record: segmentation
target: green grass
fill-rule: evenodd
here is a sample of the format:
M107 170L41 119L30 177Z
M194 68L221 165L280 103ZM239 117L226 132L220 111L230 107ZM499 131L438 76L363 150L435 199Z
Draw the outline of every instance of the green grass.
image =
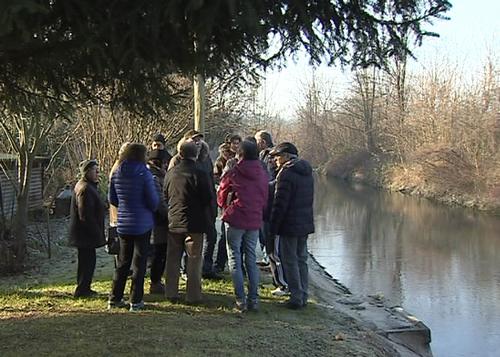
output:
M126 310L106 311L107 295L111 286L112 263L110 257L100 254L93 287L99 294L96 298L73 299L75 263L71 258L73 253L62 254L68 259L60 260L48 267L39 270L43 273L0 279L0 356L39 355L63 356L154 355L197 356L201 355L274 356L292 355L299 356L372 356L376 354L370 343L370 335L359 329L353 321L338 313L312 303L303 311L290 311L278 305L281 300L270 295L269 276L263 274L263 285L260 290L261 308L258 313L237 313L232 308L234 300L232 285L228 275L224 281L203 283L204 303L198 306L168 303L159 295L145 295L147 309L142 312L131 313ZM147 278L145 292L149 290L149 283ZM339 332L346 338L338 339Z

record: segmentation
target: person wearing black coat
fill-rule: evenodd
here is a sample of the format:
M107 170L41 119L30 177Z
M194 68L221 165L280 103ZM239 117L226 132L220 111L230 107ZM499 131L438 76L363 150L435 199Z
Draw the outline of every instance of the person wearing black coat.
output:
M166 171L170 157L166 150L151 150L148 156L148 162L147 166L153 176L154 183L160 200L158 209L155 213L153 231L151 237L151 244L153 248L150 277L151 281L150 288L150 294L164 294L166 286L162 283L161 279L165 269L167 249L168 227L168 211L167 204L163 197L163 188Z
M77 286L74 293L74 297L86 297L98 294L90 288L96 264L96 248L104 246L106 242L104 231L104 221L105 209L103 201L100 197L97 189L98 177L98 163L94 160L86 160L81 162L79 166L80 170L81 178L75 186L72 196L70 210L70 228L69 245L78 248Z
M186 303L198 303L201 299L201 282L203 235L209 230L209 218L206 213L210 206L212 197L208 174L200 168L196 161L198 150L195 143L187 141L180 145L179 152L180 161L174 167L167 171L164 187L165 200L168 204L168 212L169 232L167 250L166 285L166 298L172 300L178 300L178 284L180 272L180 263L184 249L188 258L187 266Z
M275 158L279 170L276 179L275 195L271 212L270 229L271 236L280 235L281 257L291 297L286 304L286 308L297 309L306 306L308 294L307 239L309 234L314 233L313 205L314 195L314 183L311 165L306 161L298 158L298 150L293 144L286 142L279 145L269 153Z

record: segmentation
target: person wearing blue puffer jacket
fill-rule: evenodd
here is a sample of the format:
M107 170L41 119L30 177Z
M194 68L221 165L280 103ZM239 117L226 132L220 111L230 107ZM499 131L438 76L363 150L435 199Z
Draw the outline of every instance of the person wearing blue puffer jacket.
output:
M143 296L144 292L144 280L147 262L147 253L151 232L154 226L154 212L158 209L159 199L152 175L146 165L147 149L143 144L131 143L125 150L123 154L123 161L111 177L109 189L109 202L118 208L117 230L120 241L120 250L108 304L109 309L117 307L128 307L123 298L126 281L131 266L132 268L132 278L130 304L130 311L136 311L144 308Z

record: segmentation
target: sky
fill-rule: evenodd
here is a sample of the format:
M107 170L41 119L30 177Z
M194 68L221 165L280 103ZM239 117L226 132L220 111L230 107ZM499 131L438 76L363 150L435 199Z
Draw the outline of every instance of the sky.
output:
M423 70L432 62L443 60L455 65L466 74L478 73L488 54L496 55L497 64L500 59L500 0L451 0L453 7L446 15L451 20L435 20L433 25L425 24L424 29L439 33L439 38L425 38L422 46L413 51L418 61L412 61L409 66L410 70L416 72ZM268 111L277 114L286 119L293 118L297 105L301 100L301 92L314 73L316 79L329 83L333 83L337 93L341 93L349 85L349 73L343 73L339 68L322 66L313 70L309 65L305 56L299 56L297 62L289 61L285 69L268 73L259 94L261 103L267 107Z

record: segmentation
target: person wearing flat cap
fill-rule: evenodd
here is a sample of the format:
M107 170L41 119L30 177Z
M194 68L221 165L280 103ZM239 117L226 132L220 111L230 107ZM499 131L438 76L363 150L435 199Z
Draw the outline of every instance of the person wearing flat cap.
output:
M189 139L190 139L196 143L197 143L204 138L204 135L200 132L196 130L192 129L191 129L184 134L184 139L188 140Z
M72 197L70 209L70 231L69 244L77 248L78 252L77 285L74 294L75 297L87 297L96 295L97 293L91 289L91 285L95 269L96 261L96 248L104 246L106 242L104 231L104 225L105 207L103 202L99 195L97 188L99 171L97 161L93 160L84 160L79 165L80 179L75 186Z
M311 165L305 160L299 158L297 148L292 143L284 142L275 147L269 154L274 158L278 168L274 198L271 211L270 226L270 238L279 235L280 241L281 257L288 286L291 296L284 306L295 310L307 306L308 292L307 239L309 234L314 233L313 207L314 193L314 184Z

